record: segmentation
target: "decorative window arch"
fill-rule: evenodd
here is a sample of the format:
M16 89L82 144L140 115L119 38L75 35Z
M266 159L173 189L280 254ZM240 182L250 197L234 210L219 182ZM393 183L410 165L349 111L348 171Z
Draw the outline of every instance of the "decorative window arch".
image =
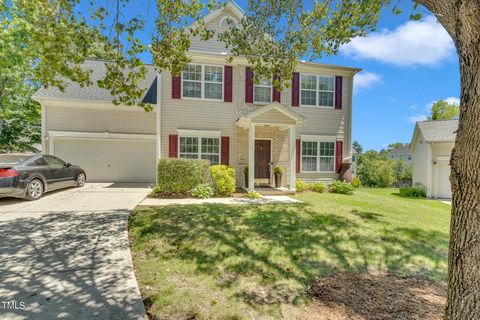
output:
M233 23L233 25L237 26L238 25L238 21L234 18L228 15L227 15L223 17L222 18L219 23L219 27L224 28L230 28L231 24L232 25L231 23L229 24L228 20L232 21Z

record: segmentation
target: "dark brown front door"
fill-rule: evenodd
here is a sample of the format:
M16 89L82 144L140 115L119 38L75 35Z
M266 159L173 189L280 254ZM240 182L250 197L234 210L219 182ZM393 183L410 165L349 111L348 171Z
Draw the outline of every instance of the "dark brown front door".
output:
M271 140L255 140L255 172L254 177L262 179L265 178L270 178L270 167L269 165L271 161Z

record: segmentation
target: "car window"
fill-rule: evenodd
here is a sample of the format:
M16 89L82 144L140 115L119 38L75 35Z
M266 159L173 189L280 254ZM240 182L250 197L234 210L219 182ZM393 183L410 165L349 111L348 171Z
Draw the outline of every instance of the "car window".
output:
M44 166L48 165L46 161L43 157L41 157L37 159L30 163L29 166Z
M7 165L15 165L25 161L33 156L30 154L1 154L0 157L0 164Z
M64 166L65 164L65 162L56 157L52 156L44 156L44 157L46 161L49 166Z

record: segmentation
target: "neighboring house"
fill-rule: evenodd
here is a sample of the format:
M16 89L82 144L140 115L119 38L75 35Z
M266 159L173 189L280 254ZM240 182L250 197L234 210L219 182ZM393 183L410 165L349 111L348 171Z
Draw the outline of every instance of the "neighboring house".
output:
M360 155L352 148L351 154L352 152L351 159L351 168L352 176L356 176L357 168L357 164L358 158Z
M214 164L229 164L236 168L238 186L244 186L243 168L249 166L249 188L253 190L255 182L272 183L273 166L280 166L286 169L283 187L295 188L295 179L314 180L331 180L337 178L343 163L351 162L352 95L353 77L360 69L316 63L299 62L290 87L280 92L273 88L270 78L254 84L252 71L245 58L236 58L230 65L225 62L228 51L224 44L214 39L206 42L193 38L190 53L192 61L178 78L165 71L158 75L153 66L147 65L148 73L141 86L147 89L143 102L154 104L154 112L148 113L137 107L116 106L111 103L112 98L108 92L95 86L82 88L76 84L71 84L62 92L54 88L40 90L33 97L42 104L42 128L43 150L86 168L88 181L155 182L156 159L163 157L197 158L208 159ZM229 1L225 8L209 13L204 19L207 26L220 32L229 26L228 21L239 21L244 13L233 1ZM91 70L93 83L105 73L105 66L103 61L89 60L84 66Z
M412 159L412 154L410 150L409 146L404 146L400 147L394 148L390 150L389 149L387 155L388 159L397 160L402 160L406 164L411 164L413 160Z
M427 196L437 198L451 198L451 187L449 178L450 174L450 157L453 148L458 127L458 120L438 120L432 121L417 122L414 131L411 143L411 150L413 154L413 183L420 183L426 186L427 190Z

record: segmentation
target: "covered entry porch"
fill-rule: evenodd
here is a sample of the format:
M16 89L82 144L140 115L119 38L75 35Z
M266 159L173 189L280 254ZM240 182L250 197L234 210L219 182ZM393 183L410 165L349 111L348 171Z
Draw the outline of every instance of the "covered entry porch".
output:
M248 175L245 184L248 190L255 190L255 186L273 186L274 180L273 168L279 166L284 170L281 188L287 188L291 191L295 191L296 169L296 127L303 125L304 117L292 109L277 102L267 105L246 113L238 118L236 123L238 127L238 145L239 151L242 161L248 168Z

